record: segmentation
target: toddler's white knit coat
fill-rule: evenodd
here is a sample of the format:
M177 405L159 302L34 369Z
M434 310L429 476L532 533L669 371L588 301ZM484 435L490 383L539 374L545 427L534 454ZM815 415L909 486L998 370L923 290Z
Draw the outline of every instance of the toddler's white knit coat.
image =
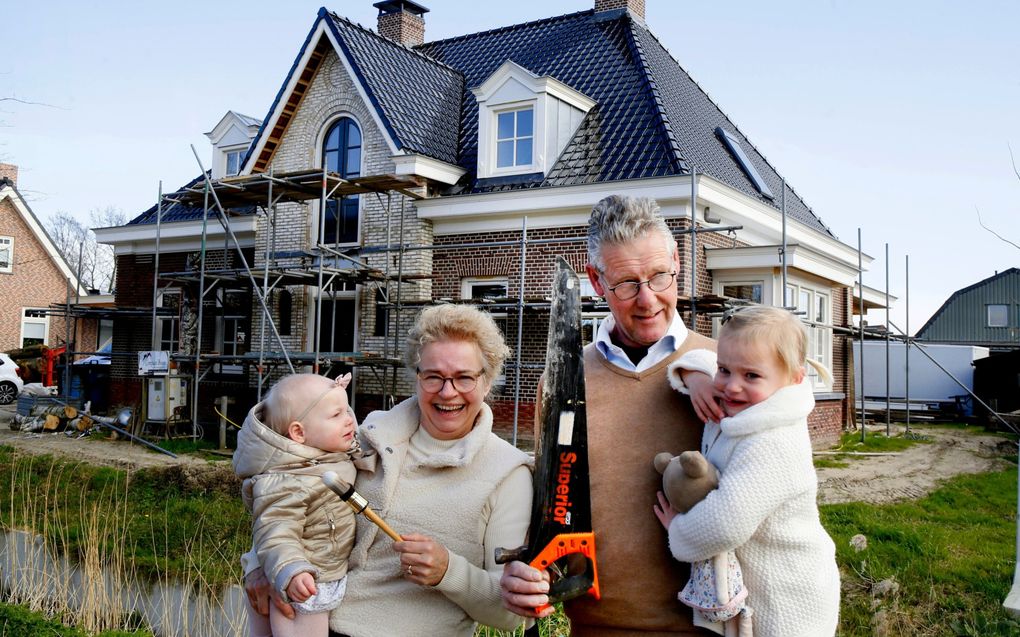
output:
M721 472L720 486L685 514L675 516L668 531L670 549L676 559L688 562L707 559L724 551L734 549L742 565L745 584L749 592L747 603L753 610L754 637L825 637L834 635L838 622L840 584L834 544L820 523L816 501L817 483L806 419L815 404L810 381L806 377L803 383L782 388L768 399L718 423L706 423L701 451ZM669 377L676 387L679 369L702 367L684 356L670 367ZM705 351L688 353L703 356Z

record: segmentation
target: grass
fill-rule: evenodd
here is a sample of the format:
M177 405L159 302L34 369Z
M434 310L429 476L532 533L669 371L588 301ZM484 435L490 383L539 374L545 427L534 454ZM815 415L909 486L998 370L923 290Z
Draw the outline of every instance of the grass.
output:
M1010 588L1015 561L1017 472L1015 468L1000 472L958 476L927 497L916 501L878 506L856 503L821 506L822 521L836 544L843 582L840 635L850 637L878 634L919 636L964 635L1020 635L1020 624L1000 606ZM873 595L877 583L890 579L898 584L898 591L885 597ZM850 538L859 533L867 537L867 548L859 552L850 545ZM876 629L872 622L883 625L885 633Z
M897 504L871 505L856 503L821 506L822 521L836 544L843 585L840 637L883 635L994 637L1020 634L1020 623L1000 607L1012 581L1015 559L1017 474L1013 455L1013 468L990 473L958 476L925 498ZM239 579L238 557L250 544L250 522L236 494L236 486L210 476L192 475L180 469L131 473L48 458L21 456L11 448L0 447L0 481L0 517L5 528L31 529L88 568L116 563L133 577L181 581L208 592ZM47 621L41 614L81 625L81 613L53 608L53 598L5 595L1 599L16 606L0 604L0 637L27 634L84 635L26 622ZM878 432L859 445L859 434L849 434L841 447L868 451L902 449L918 440L890 440ZM116 625L94 621L89 633L109 637L139 633L100 632L112 629L138 628L138 620L122 612ZM566 637L569 629L562 611L540 624L542 637ZM509 637L522 634L479 628L477 637ZM898 584L895 593L875 596L879 583L889 580ZM858 552L849 543L859 533L867 538L867 548ZM93 591L95 611L106 604L102 591Z
M0 603L0 637L22 637L36 635L52 637L87 637L88 633L78 628L67 626L48 618L41 613L31 611L21 606ZM151 637L152 633L146 630L108 630L98 633L98 637Z

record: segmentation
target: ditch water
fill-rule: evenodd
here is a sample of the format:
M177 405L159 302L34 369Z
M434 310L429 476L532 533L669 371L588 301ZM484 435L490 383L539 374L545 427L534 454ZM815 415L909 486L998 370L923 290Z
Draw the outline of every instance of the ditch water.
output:
M129 584L124 578L101 567L93 568L71 562L47 549L43 537L20 531L8 531L0 535L0 586L6 592L15 594L20 599L30 598L43 601L45 606L67 609L76 614L95 613L97 617L125 617L134 613L160 637L183 637L200 635L204 637L240 637L246 634L246 615L243 589L234 585L215 597L199 594L191 587L172 582L147 583L139 585Z

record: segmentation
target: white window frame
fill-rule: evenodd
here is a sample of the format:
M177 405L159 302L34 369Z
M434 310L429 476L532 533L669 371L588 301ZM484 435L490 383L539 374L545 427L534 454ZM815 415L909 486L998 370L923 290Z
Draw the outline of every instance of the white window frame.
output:
M806 312L797 316L805 322L815 322L816 300L820 298L823 303L823 326L805 325L808 339L808 357L821 363L831 370L833 362L832 314L833 290L824 283L809 281L798 278L789 278L787 284L787 298L789 303ZM713 292L718 295L723 295L724 286L762 285L761 305L781 307L784 302L781 277L772 271L747 269L740 271L728 271L713 275ZM806 372L811 379L813 388L817 391L830 391L831 387L824 383L813 367L807 366ZM717 337L721 321L718 317L713 322L713 336ZM802 291L806 296L807 308L800 307Z
M493 140L491 146L491 160L493 168L493 175L516 174L534 172L537 168L537 151L536 144L538 140L537 130L537 110L535 101L522 104L511 105L492 110ZM513 136L506 138L499 137L499 117L504 115L514 113L514 131ZM514 160L512 164L504 166L499 166L499 142L509 142L513 144L514 150ZM518 118L516 114L531 111L532 123L531 135L518 135ZM531 158L527 163L517 163L517 150L519 142L530 139L531 143Z
M0 263L0 273L13 273L14 253L14 247L15 241L13 236L0 236L0 250L6 250L8 254L8 259L6 264Z
M171 355L180 352L182 347L182 314L183 292L178 288L167 288L159 292L157 298L157 307L170 307L164 304L165 299L170 296L176 296L178 301L177 306L178 312L176 316L163 316L157 315L157 328L152 346L154 351L169 351ZM163 348L163 330L166 323L171 324L171 337L168 342L171 347Z
M229 313L224 308L227 295L246 295L245 290L233 288L218 288L216 292L216 301L218 313L216 317L216 339L217 349L224 355L239 355L237 351L239 347L250 346L248 340L251 336L245 333L244 338L239 338L240 328L248 317L244 314ZM237 375L243 373L244 367L239 364L217 364L216 369L217 373L229 375Z
M224 150L224 176L227 177L239 175L243 167L243 161L244 157L247 152L247 147L243 148ZM236 157L236 170L231 172L230 162L232 156Z
M833 294L831 288L796 280L788 282L790 300L796 303L796 311L805 313L798 315L805 324L807 332L807 357L820 363L831 371L833 363L832 314L832 304ZM816 390L826 390L831 389L814 369L808 364L806 372ZM823 316L819 317L817 313L819 299L822 303ZM818 322L822 325L813 325Z
M995 328L1009 327L1009 304L986 304L986 327ZM1002 316L1002 321L993 321L993 308L996 309L1001 308Z
M25 347L26 330L25 329L26 325L41 325L43 328L43 336L42 345L49 346L50 320L45 308L30 308L22 308L21 317L20 337L19 339L20 347ZM41 316L29 316L29 313L41 313Z

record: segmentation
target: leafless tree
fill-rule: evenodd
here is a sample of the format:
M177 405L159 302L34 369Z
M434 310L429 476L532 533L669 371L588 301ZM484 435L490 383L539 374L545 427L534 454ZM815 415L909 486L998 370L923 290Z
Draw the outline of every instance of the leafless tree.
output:
M97 289L104 292L110 291L115 281L115 260L112 247L98 243L91 228L122 225L127 221L124 213L115 207L109 206L102 210L94 209L89 213L88 223L84 224L71 214L61 211L51 216L47 230L51 238L74 272L79 276L81 285L89 289Z
M1020 244L1017 243L1005 237L984 223L981 216L980 210L975 207L978 219L978 222L981 227L1002 241L1016 248L1020 249ZM1020 179L1020 169L1018 169L1014 155L1010 145L1009 150L1013 171L1019 181Z

